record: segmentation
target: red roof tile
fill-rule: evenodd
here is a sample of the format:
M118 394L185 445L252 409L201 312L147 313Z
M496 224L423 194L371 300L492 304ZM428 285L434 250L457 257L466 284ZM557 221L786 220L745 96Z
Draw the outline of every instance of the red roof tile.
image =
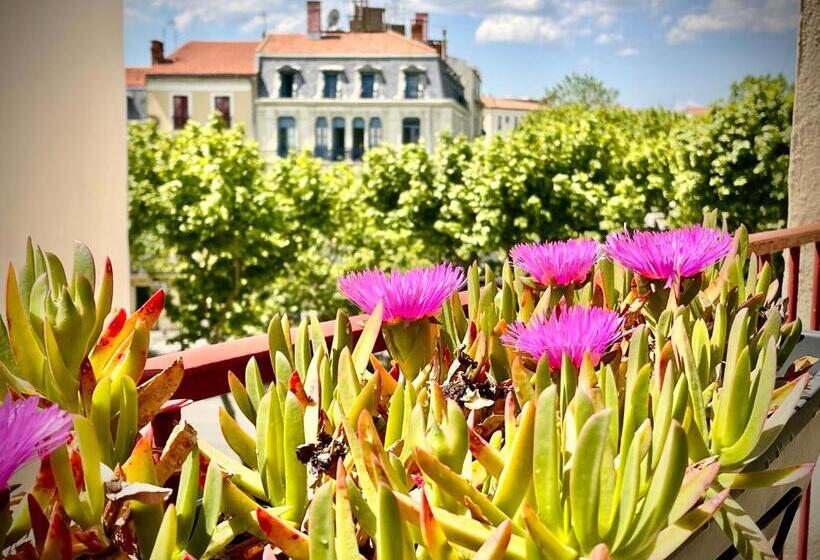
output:
M533 111L541 109L542 107L541 103L537 101L529 99L507 98L500 98L483 95L481 97L481 101L486 108L492 108L512 110Z
M248 76L256 74L255 54L259 41L191 41L186 43L167 57L172 62L161 64L153 64L147 72L147 76L170 75L227 76Z
M125 73L126 87L131 88L140 88L145 86L145 78L146 72L150 69L147 67L125 67Z
M428 44L411 39L392 31L372 33L351 32L325 35L318 39L312 39L303 34L269 34L263 41L259 48L259 52L263 54L290 55L334 55L339 56L348 55L352 56L369 55L437 55L437 50Z

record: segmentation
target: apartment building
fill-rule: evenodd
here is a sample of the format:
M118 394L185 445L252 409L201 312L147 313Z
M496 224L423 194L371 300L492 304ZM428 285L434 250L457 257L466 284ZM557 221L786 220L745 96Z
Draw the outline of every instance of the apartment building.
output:
M338 28L338 12L331 10L324 25L320 1L307 1L307 30L301 34L268 33L262 41L188 42L166 57L161 42L151 42L152 65L146 69L127 69L129 98L137 93L131 85L139 70L144 76L145 113L167 130L182 128L189 119L205 121L214 110L222 114L229 124L244 122L248 136L256 139L266 157L283 156L292 151L306 149L327 160L359 160L368 148L384 143L422 143L429 149L434 148L437 134L444 131L475 137L481 133L480 74L463 60L448 56L446 38L428 38L428 14L416 13L409 27L385 22L384 9L355 3L348 31Z

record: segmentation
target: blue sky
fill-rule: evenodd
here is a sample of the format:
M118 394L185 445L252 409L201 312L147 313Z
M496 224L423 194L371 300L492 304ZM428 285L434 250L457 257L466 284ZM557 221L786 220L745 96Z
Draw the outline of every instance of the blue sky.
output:
M430 12L430 33L435 39L446 29L451 54L466 59L481 70L483 92L499 96L540 97L546 88L573 71L591 73L620 91L620 103L637 107L656 105L677 108L695 104L707 104L727 94L730 83L748 74L783 73L792 81L794 76L799 0L370 0L371 6L385 6L392 21L408 21L417 10ZM302 32L305 28L305 2L298 0L125 0L125 64L142 66L149 62L149 41L154 38L165 39L168 47L195 39L258 39L265 24L270 32ZM323 20L332 7L341 10L343 23L352 11L352 1L328 0L322 2Z

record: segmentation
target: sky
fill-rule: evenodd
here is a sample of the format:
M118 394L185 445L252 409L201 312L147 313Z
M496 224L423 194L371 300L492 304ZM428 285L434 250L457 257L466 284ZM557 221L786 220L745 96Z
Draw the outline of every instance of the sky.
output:
M634 107L661 106L674 109L708 104L728 94L730 84L748 74L784 74L791 82L794 78L799 0L370 0L370 6L386 6L389 21L408 22L417 11L430 13L430 38L439 38L446 29L449 53L464 59L481 70L482 92L489 95L540 98L546 89L571 72L590 73L620 91L619 103ZM190 40L257 39L266 28L268 32L304 32L306 25L306 8L303 0L124 0L125 65L148 65L150 39L165 40L167 51ZM322 9L323 22L332 8L339 9L344 23L352 12L353 1L323 0Z

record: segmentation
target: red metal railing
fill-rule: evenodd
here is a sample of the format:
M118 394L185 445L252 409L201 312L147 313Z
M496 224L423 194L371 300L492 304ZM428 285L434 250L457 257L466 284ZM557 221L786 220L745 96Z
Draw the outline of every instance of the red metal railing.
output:
M245 338L164 355L148 359L146 375L154 375L181 357L185 366L185 377L175 397L198 400L228 393L227 372L232 371L242 378L247 361L252 357L256 358L265 379L272 379L272 371L268 353L267 335L258 335ZM810 319L806 326L813 330L818 330L820 297L820 223L750 234L749 251L758 255L761 263L771 261L773 255L783 251L789 255L786 260L788 305L786 311L790 321L797 317L797 298L799 279L800 247L812 243L814 247L814 264L812 298ZM367 315L358 315L350 318L354 342L358 337ZM321 323L322 332L329 344L335 330L335 320ZM377 343L377 349L383 349L383 343L380 339Z

